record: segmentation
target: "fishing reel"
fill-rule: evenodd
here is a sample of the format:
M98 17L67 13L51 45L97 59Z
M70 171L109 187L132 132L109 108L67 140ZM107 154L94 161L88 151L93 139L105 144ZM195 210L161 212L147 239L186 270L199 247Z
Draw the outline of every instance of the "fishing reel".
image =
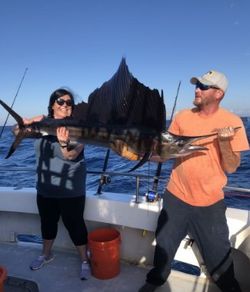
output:
M152 190L148 190L145 194L146 200L148 202L152 202L150 203L154 202L159 201L161 198L160 194L156 191Z
M100 179L100 184L103 185L109 184L111 181L111 177L108 175L102 175Z
M99 195L103 192L100 191L102 190L102 186L110 183L111 181L111 177L109 175L103 174L102 174L100 179L99 181L99 185L97 191L97 193L95 194Z

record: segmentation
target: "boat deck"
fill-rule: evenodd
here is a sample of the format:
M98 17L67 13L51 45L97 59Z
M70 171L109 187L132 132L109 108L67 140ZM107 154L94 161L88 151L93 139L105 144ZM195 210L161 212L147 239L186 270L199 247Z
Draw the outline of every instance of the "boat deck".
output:
M100 280L92 276L88 281L80 281L79 274L80 263L77 254L72 251L57 249L54 251L55 257L54 261L45 266L41 269L36 271L30 271L29 266L30 262L41 252L37 247L23 246L16 243L0 243L0 265L7 269L9 278L9 283L5 281L4 292L30 291L49 292L62 292L67 291L79 292L83 291L94 292L98 291L109 292L136 292L141 287L145 280L145 276L148 270L148 268L138 266L122 262L120 274L112 279L106 280ZM203 278L202 281L193 281L194 277L183 273L174 271L169 278L168 282L156 291L162 292L179 291L191 292L200 291L210 291L219 292L213 285L208 288L208 281ZM38 290L35 286L31 287L34 282L38 285ZM16 282L19 278L21 283Z

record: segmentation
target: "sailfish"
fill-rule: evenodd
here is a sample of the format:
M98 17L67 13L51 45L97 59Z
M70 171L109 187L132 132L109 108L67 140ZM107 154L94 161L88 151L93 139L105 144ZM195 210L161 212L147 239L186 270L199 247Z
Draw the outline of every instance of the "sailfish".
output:
M65 126L69 131L69 137L71 142L82 142L88 144L97 145L110 148L119 155L130 160L138 160L139 162L133 169L133 170L140 166L150 159L150 157L156 155L163 161L173 158L186 156L196 151L207 150L203 146L191 144L194 142L215 134L211 134L195 137L176 136L167 131L166 126L166 111L163 97L157 89L151 89L140 82L130 73L124 57L122 59L118 69L111 79L103 83L101 87L93 91L89 96L87 102L83 101L75 105L72 118L59 119L47 118L38 122L34 122L29 125L24 125L23 120L17 113L1 100L0 103L15 119L18 122L13 131L16 137L6 157L7 158L12 155L23 138L38 138L47 135L52 135L56 136L56 131L57 127Z

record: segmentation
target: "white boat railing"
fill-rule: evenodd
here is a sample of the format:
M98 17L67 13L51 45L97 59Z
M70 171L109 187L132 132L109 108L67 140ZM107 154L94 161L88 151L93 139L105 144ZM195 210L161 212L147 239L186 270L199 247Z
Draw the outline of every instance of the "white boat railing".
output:
M105 172L101 171L91 170L87 170L87 174L100 176L99 183L102 186L109 183L108 177L115 176L121 176L134 177L136 180L136 184L135 191L136 189L135 198L135 203L139 203L140 202L139 197L140 180L142 179L162 181L167 179L164 177L160 177L152 175L137 173L122 172L106 171ZM0 167L0 172L34 172L35 174L35 168L25 167L12 167L7 169L3 167ZM101 195L101 192L97 192L96 195Z
M93 175L100 176L100 180L99 180L101 185L109 184L109 179L108 181L107 177L117 176L121 176L134 177L136 180L136 184L135 191L136 189L135 198L135 202L139 204L139 196L140 180L143 179L151 180L166 181L166 177L162 177L153 175L137 173L124 172L106 171L87 170L87 174ZM7 169L3 167L0 167L0 172L34 172L35 174L35 168L27 167L12 167ZM228 191L232 191L244 193L250 193L250 188L245 188L230 186L225 186L224 189ZM250 195L242 195L245 197L249 197L250 199ZM101 195L101 193L96 193L96 195ZM238 197L241 194L237 194Z

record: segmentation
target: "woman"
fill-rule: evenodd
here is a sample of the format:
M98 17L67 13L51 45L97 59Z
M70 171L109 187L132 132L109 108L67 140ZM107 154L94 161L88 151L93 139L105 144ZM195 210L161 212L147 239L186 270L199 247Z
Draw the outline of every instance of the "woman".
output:
M87 243L87 229L83 217L85 201L85 192L86 170L83 151L85 147L81 144L77 144L71 145L69 138L69 131L64 127L57 128L57 137L51 136L47 136L36 140L35 145L37 168L37 204L41 221L41 230L43 241L43 247L42 254L32 262L30 266L31 270L37 270L54 259L52 252L52 246L57 234L59 217L62 217L62 220L69 233L69 235L75 246L80 256L81 264L80 278L85 281L90 275L89 263L88 265L86 245ZM51 94L48 109L48 118L59 119L70 118L74 107L74 98L71 92L65 89L58 89ZM47 118L43 116L39 116L31 119L24 119L24 123L27 124Z

